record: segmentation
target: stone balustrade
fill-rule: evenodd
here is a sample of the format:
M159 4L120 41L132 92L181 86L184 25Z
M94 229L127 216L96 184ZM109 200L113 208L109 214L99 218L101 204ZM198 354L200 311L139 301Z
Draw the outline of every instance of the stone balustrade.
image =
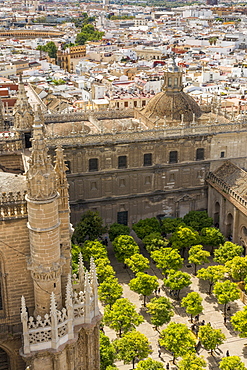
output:
M180 125L180 127L168 127L164 124L163 126L156 126L152 129L147 129L143 126L134 127L134 125L130 125L126 127L125 131L118 131L114 126L110 132L107 132L94 134L90 134L72 132L68 135L65 136L51 135L47 138L47 143L49 147L72 145L91 145L89 144L99 145L106 142L146 141L162 139L166 138L166 139L183 136L212 135L216 133L243 131L247 131L247 122L243 120L236 122L218 124L202 124L192 123L188 125Z
M26 191L22 192L24 193L19 192L15 193L12 192L6 193L5 192L0 195L0 220L19 218L27 217L27 203L25 199Z
M72 278L69 274L66 289L65 307L57 311L55 295L52 291L51 296L50 312L45 314L44 318L28 316L24 297L22 297L21 304L21 319L23 327L23 348L24 354L29 354L33 351L49 349L57 349L63 344L69 340L74 338L74 326L86 324L91 324L94 318L99 315L97 288L97 283L96 268L93 260L90 261L90 271L85 271L81 255L79 257L79 264L78 279ZM74 289L74 283L76 281L76 285L80 285L84 289L77 292Z
M209 173L207 178L215 183L220 186L221 189L232 197L242 205L242 206L247 207L247 200L245 199L240 195L236 192L227 184L221 179L217 177L214 173L210 172Z
M3 132L1 133L0 134L0 153L5 152L12 152L20 150L23 148L23 144L22 139L19 133L17 132Z

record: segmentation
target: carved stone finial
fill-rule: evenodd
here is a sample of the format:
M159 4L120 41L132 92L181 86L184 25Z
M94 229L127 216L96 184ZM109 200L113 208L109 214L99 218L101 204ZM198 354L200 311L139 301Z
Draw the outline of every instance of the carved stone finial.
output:
M29 168L26 174L27 179L28 191L28 198L36 200L40 200L51 199L57 195L57 189L56 174L54 169L51 163L50 157L48 155L48 150L46 145L46 141L44 137L43 123L41 122L40 118L36 112L33 128L32 148Z
M65 159L62 147L60 146L58 146L56 150L55 170L58 178L58 182L60 186L63 185L67 188L68 186L68 184L66 176L66 172L68 169L68 168L65 163Z
M23 320L27 320L27 313L25 299L23 295L21 298L21 318L22 322Z
M90 260L90 280L91 286L93 290L94 292L95 290L95 289L98 285L97 279L96 266L92 257Z
M28 100L23 81L22 82L22 77L20 74L18 93L16 102L14 106L13 112L14 118L14 127L16 131L30 132L33 124L34 118L34 114L31 106Z
M57 309L56 305L56 301L54 292L52 292L51 295L51 300L50 309L51 315L56 315Z
M69 187L66 175L66 170L67 172L68 168L65 163L64 157L63 150L61 146L58 146L56 150L55 170L57 177L57 189L60 195L60 204L62 205L63 209L67 209L69 208L68 201L69 196L68 191L68 187Z
M83 262L83 260L81 252L79 254L78 269L79 279L81 286L82 291L84 289L85 275L85 270Z
M91 295L91 287L89 279L89 274L87 270L85 273L84 289L85 295Z
M69 306L72 306L72 289L71 276L72 275L68 274L68 281L66 287L66 297L65 302L67 310Z

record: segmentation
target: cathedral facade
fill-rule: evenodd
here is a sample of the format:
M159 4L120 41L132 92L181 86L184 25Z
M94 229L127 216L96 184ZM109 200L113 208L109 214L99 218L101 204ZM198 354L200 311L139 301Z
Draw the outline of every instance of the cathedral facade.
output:
M247 122L245 114L234 115L223 109L219 97L198 103L183 92L182 73L173 60L165 72L163 90L151 99L145 108L132 110L112 110L53 115L37 109L35 116L29 103L27 87L20 81L17 103L12 117L7 117L14 125L6 129L6 117L0 108L0 234L0 369L22 370L29 365L30 369L99 370L99 348L98 337L100 317L97 302L97 284L93 260L89 270L85 272L83 261L79 260L79 276L70 277L70 217L74 225L79 221L83 212L88 209L98 211L107 225L116 222L130 225L145 217L181 217L191 210L207 210L224 234L245 247L247 239L246 159L247 155L246 139Z

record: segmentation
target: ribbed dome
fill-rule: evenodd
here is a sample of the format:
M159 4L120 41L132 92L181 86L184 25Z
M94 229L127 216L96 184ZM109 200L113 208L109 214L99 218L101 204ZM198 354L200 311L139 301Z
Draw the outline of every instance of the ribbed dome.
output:
M200 108L193 98L188 95L182 91L170 93L166 91L162 91L153 97L142 111L142 114L151 119L157 119L157 117L164 119L164 116L166 116L167 120L181 121L182 113L184 122L193 122L193 114L195 114L195 118L199 118L202 113Z

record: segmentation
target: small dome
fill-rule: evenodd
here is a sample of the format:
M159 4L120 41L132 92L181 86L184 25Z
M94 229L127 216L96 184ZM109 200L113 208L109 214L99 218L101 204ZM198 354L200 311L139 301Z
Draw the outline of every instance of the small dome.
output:
M200 108L194 99L187 94L182 91L171 94L163 91L153 97L142 111L142 114L151 119L157 119L157 117L164 119L164 115L168 120L181 121L182 113L184 122L193 122L193 114L195 114L196 119L200 117L202 113Z

